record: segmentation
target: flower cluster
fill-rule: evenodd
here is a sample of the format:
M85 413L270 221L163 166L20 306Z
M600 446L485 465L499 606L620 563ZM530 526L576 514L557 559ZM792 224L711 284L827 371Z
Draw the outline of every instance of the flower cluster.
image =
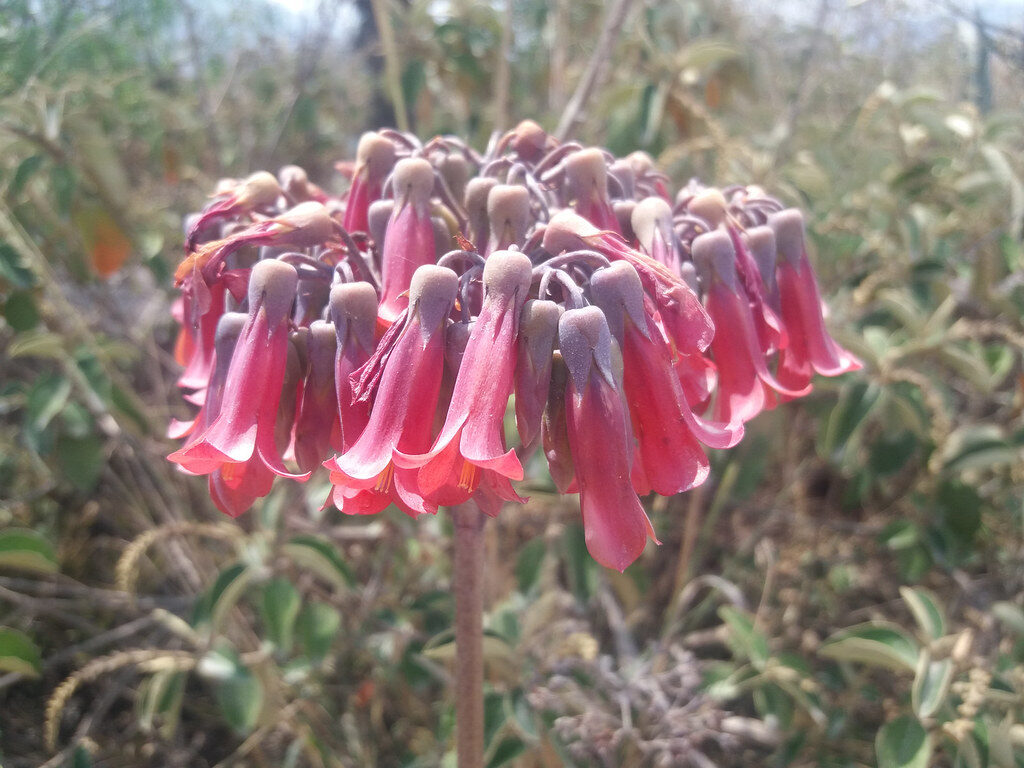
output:
M860 365L827 334L815 277L805 252L803 217L753 186L716 189L691 182L673 197L647 154L616 158L604 150L557 142L534 123L524 122L479 154L454 137L438 137L426 143L389 129L363 135L354 162L337 165L351 182L341 197L323 191L296 165L220 183L210 205L187 221L186 255L175 275L182 294L176 309L181 328L176 353L184 368L178 384L197 411L191 422L173 422L169 433L185 443L169 457L185 472L207 476L212 499L225 514L238 515L269 492L276 476L303 481L322 464L330 474L332 502L345 514L372 514L393 504L412 516L472 500L493 516L505 502L523 502L512 482L524 479L523 458L541 446L558 491L579 494L589 551L603 565L623 569L637 558L654 532L638 496L680 493L704 482L709 471L706 447L729 448L742 439L744 423L775 403L808 394L814 372L832 377ZM513 396L518 440L509 448L504 415Z

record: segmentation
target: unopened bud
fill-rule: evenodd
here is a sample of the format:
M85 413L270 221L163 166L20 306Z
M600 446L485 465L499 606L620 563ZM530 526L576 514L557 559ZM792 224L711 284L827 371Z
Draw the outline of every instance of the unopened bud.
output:
M516 293L524 299L529 290L532 279L532 263L522 252L506 250L493 252L486 260L483 272L483 283L487 294L498 293L509 295Z
M487 211L490 233L490 241L492 249L505 248L511 245L523 245L531 222L529 192L523 186L498 184L490 189L487 200Z
M586 148L573 153L565 161L565 174L567 194L570 200L589 199L596 192L602 199L607 197L607 167L604 154L599 148Z
M392 177L395 198L399 205L410 203L420 206L427 206L434 186L434 170L428 161L422 158L405 158L396 163Z
M357 148L356 158L357 172L364 169L368 178L382 180L391 170L395 165L395 146L389 139L375 132L368 132L361 135Z
M706 220L712 227L716 227L725 221L727 214L727 202L721 191L716 188L709 188L692 197L687 206L688 210L693 214Z

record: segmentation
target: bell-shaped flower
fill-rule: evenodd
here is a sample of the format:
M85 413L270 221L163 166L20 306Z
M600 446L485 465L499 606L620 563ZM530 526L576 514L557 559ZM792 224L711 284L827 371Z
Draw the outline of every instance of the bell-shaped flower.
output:
M395 165L396 151L392 141L376 132L367 132L362 135L357 147L356 161L352 176L352 184L347 195L343 226L349 232L368 232L368 213L370 205L381 198L384 181Z
M515 370L515 407L517 430L519 434L524 455L531 452L540 436L542 419L550 388L553 353L561 307L553 301L531 299L526 302L522 311L517 346Z
M413 455L428 451L443 373L445 327L457 294L458 278L451 269L425 264L414 273L409 291L409 308L381 340L377 349L363 368L352 375L360 382L354 396L359 400L372 391L372 407L366 427L347 451L325 462L333 486L332 499L342 512L350 514L370 514L378 512L392 502L411 515L436 511L436 505L426 501L418 491L415 470L396 467L394 459L397 452Z
M633 462L633 435L618 373L615 369L612 337L604 314L596 306L567 310L559 321L559 345L569 373L565 395L566 430L579 490L586 544L591 555L602 565L622 571L642 553L648 538L656 540L653 528L631 484L631 469Z
M357 402L353 390L352 375L367 362L375 347L375 328L378 303L376 293L369 283L359 282L335 285L330 292L330 315L336 335L336 352L334 378L336 390L336 409L340 415L342 445L338 449L341 453L352 446L361 434L369 418L370 403L368 398Z
M387 324L394 322L409 303L407 294L414 272L422 265L434 263L436 256L434 228L431 220L430 198L434 185L434 170L428 162L421 158L406 158L397 163L392 176L396 201L384 238L382 252L382 281L379 317Z
M577 493L579 489L576 481L574 464L568 438L568 425L566 392L569 378L568 369L560 351L556 350L552 356L552 368L547 400L542 417L541 430L542 445L552 481L559 493Z
M775 233L778 250L777 275L781 313L790 335L790 345L780 352L777 373L778 380L793 389L805 388L809 391L813 371L825 376L834 376L863 367L859 360L836 343L825 328L822 304L816 278L806 252L804 224L802 214L797 209L788 209L770 216L769 224Z
M285 469L275 438L275 425L285 377L288 347L289 320L298 276L292 266L278 260L266 260L253 267L249 285L249 309L247 319L235 347L225 381L221 405L218 415L196 440L168 457L189 471L198 474L207 474L227 464L244 464L253 459L277 475L303 480L309 475L296 475Z
M615 262L610 267L596 271L591 279L591 289L596 304L603 310L614 338L619 342L623 358L623 385L638 449L638 459L633 468L634 488L642 495L654 491L665 496L685 491L703 482L709 473L709 462L698 440L717 448L732 447L742 436L744 428L705 422L692 413L673 367L671 350L653 319L645 312L642 287L635 269L626 262Z
M532 264L525 255L517 251L497 251L487 259L483 272L484 296L481 310L473 326L461 360L445 422L431 448L418 455L405 450L395 453L396 466L418 470L418 486L425 497L438 505L451 506L468 500L486 479L489 488L504 500L521 501L509 481L523 479L523 468L514 450L505 449L504 417L508 400L513 390L518 333L521 312L532 280Z
M573 203L576 214L585 219L599 229L614 232L621 235L620 227L608 194L608 171L604 153L598 148L586 148L573 153L565 159L565 194L568 200Z
M779 382L769 370L757 336L750 303L736 276L735 253L730 235L721 229L698 236L694 241L692 248L694 260L700 270L706 291L706 305L717 329L711 348L718 371L718 380L714 419L728 423L740 423L748 421L762 411L771 400L766 397L766 386L785 396L798 397L806 394L807 389L792 389Z
M213 345L210 373L204 385L204 397L196 416L190 421L172 420L168 429L167 436L172 439L186 438L186 446L195 441L213 422L219 414L228 372L234 349L244 326L246 318L245 313L227 312L219 318Z
M312 471L327 457L331 448L339 452L342 448L342 429L334 377L337 346L337 338L333 324L322 320L316 320L310 326L306 345L307 369L294 428L294 455L301 471Z
M788 337L782 321L766 299L760 270L745 242L739 228L729 214L727 201L721 191L715 188L709 188L698 193L687 203L687 209L692 213L708 221L713 227L722 228L730 235L735 255L735 269L739 284L751 305L751 313L762 352L766 357L788 345Z

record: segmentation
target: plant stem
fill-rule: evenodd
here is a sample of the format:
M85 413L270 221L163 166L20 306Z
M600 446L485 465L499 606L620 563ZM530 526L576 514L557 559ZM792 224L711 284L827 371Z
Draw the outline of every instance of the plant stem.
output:
M452 508L455 533L454 554L455 632L456 649L455 696L457 767L462 768L482 768L484 753L483 732L484 728L483 717L483 532L484 517L474 502L470 501Z

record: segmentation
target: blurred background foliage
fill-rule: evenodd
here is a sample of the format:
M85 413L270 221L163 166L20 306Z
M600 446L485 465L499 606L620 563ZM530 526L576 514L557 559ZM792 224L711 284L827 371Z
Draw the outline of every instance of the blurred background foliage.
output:
M200 483L172 471L162 430L175 409L170 273L181 253L181 216L200 205L218 177L298 162L324 187L344 189L333 163L351 157L362 130L403 123L422 137L450 131L483 146L492 130L531 116L553 131L589 68L597 84L571 122L570 134L619 153L646 148L677 182L756 183L808 212L815 256L838 338L867 361L864 373L817 384L814 395L757 419L740 447L715 458L711 481L682 498L648 500L664 543L621 577L588 559L574 506L558 501L539 466L526 483L534 501L488 526L487 733L489 766L863 765L1024 766L1024 32L1020 6L903 0L738 2L322 0L300 4L122 0L7 0L0 9L0 758L2 766L430 766L451 764L452 710L446 694L453 659L448 520L343 520L321 509L325 481L280 489L236 524L219 518Z

